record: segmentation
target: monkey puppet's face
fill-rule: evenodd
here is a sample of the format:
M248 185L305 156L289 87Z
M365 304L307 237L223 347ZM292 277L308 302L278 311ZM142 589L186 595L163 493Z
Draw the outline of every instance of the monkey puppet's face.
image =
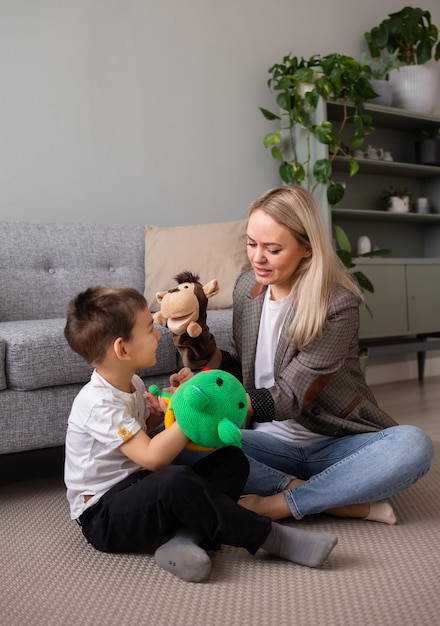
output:
M161 292L156 296L161 305L161 313L167 320L167 327L175 334L183 334L190 323L196 321L199 317L200 310L199 301L195 293L195 283L183 283L178 285L175 289L165 292Z

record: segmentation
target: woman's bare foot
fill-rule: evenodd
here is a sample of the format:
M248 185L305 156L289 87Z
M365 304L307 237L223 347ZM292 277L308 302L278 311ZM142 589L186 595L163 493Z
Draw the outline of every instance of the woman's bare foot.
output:
M264 516L270 517L273 522L291 516L291 512L283 493L279 493L268 496L261 496L254 494L244 495L238 500L238 504L242 507Z
M269 517L275 521L291 516L291 512L283 493L279 493L268 496L261 496L254 494L246 495L241 497L238 502L240 505L261 515ZM357 504L332 508L323 512L327 514L338 517L350 517L354 518L367 519L370 513L370 504Z
M356 504L333 508L324 512L328 514L339 517L347 517L363 519L367 521L375 521L389 524L391 525L396 524L397 520L394 512L389 502L385 501L381 501L377 502Z
M376 521L389 524L395 524L397 520L391 505L386 501L380 502L364 503L335 507L323 512L332 516L356 518L371 521ZM266 496L262 496L254 494L244 495L239 499L238 504L247 509L264 516L270 517L273 522L284 518L291 517L291 512L283 493ZM303 482L297 479L289 484L288 488L292 488Z

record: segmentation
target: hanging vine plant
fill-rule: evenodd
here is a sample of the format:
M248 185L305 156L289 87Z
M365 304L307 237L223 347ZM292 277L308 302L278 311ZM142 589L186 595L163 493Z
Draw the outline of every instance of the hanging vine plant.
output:
M303 184L312 194L319 184L327 185L327 200L333 205L340 201L344 194L344 186L332 179L333 163L336 156L344 156L348 159L350 176L355 176L360 166L351 154L351 148L361 147L366 136L374 131L371 117L364 112L364 101L376 96L370 82L372 75L371 67L348 56L334 53L324 56L316 55L307 60L289 54L269 69L268 87L276 96L276 100L280 113L275 113L259 107L266 120L280 122L279 127L264 137L264 146L271 149L272 158L280 161L279 172L282 181L288 184ZM328 120L316 123L316 110L320 99L338 101L342 106L342 119L338 127ZM316 140L327 147L328 157L312 160L311 140ZM306 158L299 158L297 137L299 128L305 133Z

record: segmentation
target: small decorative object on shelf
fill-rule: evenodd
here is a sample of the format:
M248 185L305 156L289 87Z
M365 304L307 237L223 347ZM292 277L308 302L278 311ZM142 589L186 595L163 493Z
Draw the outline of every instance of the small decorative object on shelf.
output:
M429 203L428 198L424 197L420 197L416 199L415 206L416 212L420 214L428 214L430 211L430 207Z
M420 139L415 142L415 160L417 164L440 166L440 127L431 132L429 131L422 131L423 138Z
M381 160L387 161L389 162L394 160L391 151L385 151L381 148L376 148L370 145L364 150L362 149L357 149L352 152L354 158L358 160L360 159Z
M364 153L364 157L366 158L378 160L382 159L384 155L384 152L382 148L374 148L373 146L369 145L365 151Z
M372 248L372 246L371 241L369 237L365 235L363 235L358 238L357 243L357 254L360 255L365 254L371 252Z
M391 186L380 193L380 198L385 201L387 210L394 213L408 213L410 210L410 205L411 197L408 187L402 187L398 188Z

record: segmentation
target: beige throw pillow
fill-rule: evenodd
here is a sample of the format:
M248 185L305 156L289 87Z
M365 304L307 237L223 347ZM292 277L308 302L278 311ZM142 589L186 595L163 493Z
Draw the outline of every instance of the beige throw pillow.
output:
M186 270L198 275L203 285L213 279L217 279L219 284L219 293L209 300L209 308L214 309L230 308L232 304L232 292L236 279L242 272L250 267L246 250L246 230L247 220L231 222L173 227L160 227L147 224L145 235L145 294L149 308L153 312L159 310L159 305L156 300L156 293L176 287L174 276Z

